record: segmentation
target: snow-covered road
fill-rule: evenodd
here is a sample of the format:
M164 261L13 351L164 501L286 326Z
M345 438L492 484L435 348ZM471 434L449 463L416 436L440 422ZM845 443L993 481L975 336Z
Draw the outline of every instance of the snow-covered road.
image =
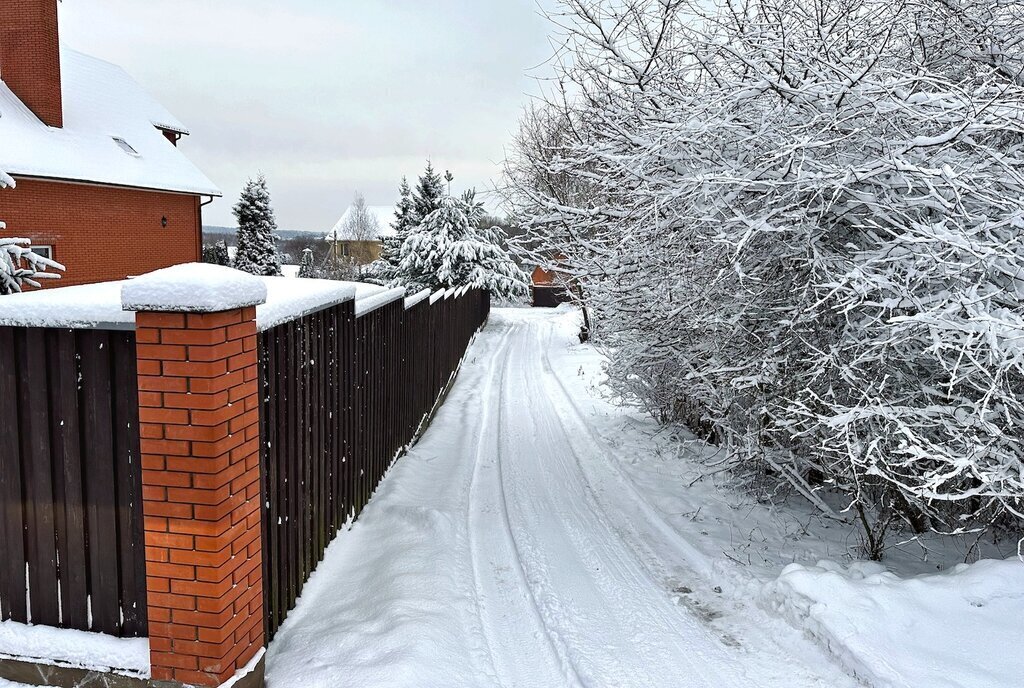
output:
M357 524L334 543L268 653L269 688L327 686L499 686L503 687L618 686L689 688L843 686L857 685L804 638L753 605L716 600L715 575L707 560L663 518L620 467L626 457L590 423L590 397L574 366L572 316L561 312L498 309L472 349L451 394L420 443L398 462Z

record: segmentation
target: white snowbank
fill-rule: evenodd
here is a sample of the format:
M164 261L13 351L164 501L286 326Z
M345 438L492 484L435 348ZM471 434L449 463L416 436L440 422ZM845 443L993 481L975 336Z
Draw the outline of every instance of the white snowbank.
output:
M42 626L31 626L9 621L0 622L0 657L37 663L56 664L94 671L123 673L146 678L150 675L149 639L123 639L101 634Z
M877 688L1013 688L1021 685L1024 674L1024 657L1020 654L1024 613L1024 562L1015 560L984 560L972 565L962 564L944 573L902 579L874 563L856 563L847 568L824 560L814 567L792 564L763 589L763 604L820 641L852 671Z
M228 267L202 263L189 263L158 270L124 283L121 290L122 305L125 310L167 312L216 312L263 304L267 298L267 286L261 278Z

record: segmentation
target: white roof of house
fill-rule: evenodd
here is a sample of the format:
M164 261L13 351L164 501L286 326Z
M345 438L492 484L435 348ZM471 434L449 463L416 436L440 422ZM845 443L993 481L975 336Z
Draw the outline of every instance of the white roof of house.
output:
M141 86L120 67L61 46L61 62L64 127L55 129L44 124L0 80L0 168L13 175L87 182L206 195L221 196L221 191L166 138L157 127L184 134L189 133L184 125L151 97ZM120 139L131 148L125 148L116 139Z
M380 230L380 239L395 236L396 232L391 226L395 219L396 208L392 206L366 206L369 213L377 219ZM324 239L328 241L349 241L353 238L345 235L345 226L354 209L350 206Z

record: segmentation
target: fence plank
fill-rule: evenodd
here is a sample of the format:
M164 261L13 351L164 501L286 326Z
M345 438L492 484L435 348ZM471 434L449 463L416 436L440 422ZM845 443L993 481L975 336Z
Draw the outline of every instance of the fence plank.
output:
M17 423L13 423L0 434L0 504L3 508L0 526L0 547L5 554L0 559L0 620L12 620L24 623L28 621L25 585L26 558L25 553L25 525L20 443L20 430ZM7 352L0 360L0 418L18 418L17 392L19 372L15 355L16 345L15 331L11 328L0 328L0 351Z
M71 330L52 330L47 333L51 340L48 346L48 367L51 372L52 436L54 465L58 552L58 571L61 587L62 626L79 629L88 628L88 593L85 521L81 462L80 417L78 394L78 369L75 333Z

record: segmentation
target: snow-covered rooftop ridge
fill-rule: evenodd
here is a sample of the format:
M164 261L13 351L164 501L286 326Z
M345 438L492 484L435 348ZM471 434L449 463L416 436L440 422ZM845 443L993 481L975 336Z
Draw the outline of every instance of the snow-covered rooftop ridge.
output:
M360 317L395 301L404 299L407 291L403 288L395 288L380 293L367 299L357 300L355 311L356 317Z
M65 666L101 672L111 672L146 678L150 677L150 650L148 638L124 639L101 634L42 626L31 626L9 621L0 622L0 657L36 663Z
M366 210L378 221L380 239L395 236L397 232L390 226L395 219L395 206L367 206ZM325 241L350 241L354 238L347 235L345 225L353 212L353 208L351 205L325 237Z
M258 277L224 266L200 263L189 263L158 270L124 283L121 294L123 309L131 311L177 312L196 312L207 313L224 311L263 304L267 299L268 290L264 281Z
M160 128L184 134L188 129L153 98L121 68L62 46L61 61L64 127L51 128L39 120L0 79L0 167L11 175L68 180L205 195L221 196L219 189L172 144L164 136Z

